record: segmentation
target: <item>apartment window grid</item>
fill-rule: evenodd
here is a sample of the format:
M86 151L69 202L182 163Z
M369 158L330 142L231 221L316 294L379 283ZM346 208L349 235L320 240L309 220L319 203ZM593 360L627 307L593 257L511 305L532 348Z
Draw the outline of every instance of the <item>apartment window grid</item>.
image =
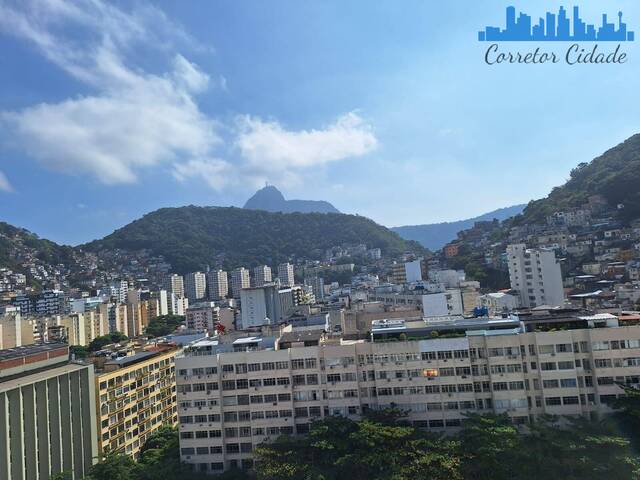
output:
M265 353L247 354L246 368L234 369L234 388L228 395L236 399L213 407L221 413L213 431L223 432L216 437L222 446L231 443L230 450L216 447L216 453L209 452L204 461L229 468L234 460L251 460L249 446L242 449L238 441L241 427L244 437L254 445L281 434L302 434L308 431L310 420L329 415L359 416L365 410L395 406L409 411L409 417L417 426L438 430L459 426L464 413L474 411L506 412L517 422L526 422L528 417L546 413L579 414L606 407L618 395L616 381L640 384L640 340L591 340L589 331L569 340L542 341L546 335L526 334L518 336L521 342L506 346L501 338L474 339L467 348L454 348L429 351L399 352L373 344L365 344L360 351L354 346L352 354L329 355L320 353L314 347L289 350L296 357L284 360L282 351L271 352L272 359ZM181 416L181 443L197 445L199 440L191 431L211 431L210 421L200 425L193 420L184 422ZM198 461L198 452L183 456L183 460L190 463ZM180 391L178 398L197 395L192 388L190 392ZM209 393L219 398L228 394L223 390ZM253 372L250 383L237 381ZM628 370L607 375L606 369ZM227 427L231 435L237 430L237 437L224 435ZM212 359L225 361L226 353ZM307 349L315 351L314 356L305 355ZM607 358L604 352L613 352L612 358ZM192 359L186 356L183 364L188 364ZM183 383L188 376L182 376L178 383Z

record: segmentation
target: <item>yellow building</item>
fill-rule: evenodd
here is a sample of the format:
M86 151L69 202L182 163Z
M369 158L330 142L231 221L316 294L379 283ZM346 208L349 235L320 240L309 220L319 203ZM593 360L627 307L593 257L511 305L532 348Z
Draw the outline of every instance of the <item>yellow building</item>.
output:
M139 352L133 355L105 362L101 370L96 373L96 385L98 446L100 452L116 451L136 456L149 435L164 425L176 425L177 419L175 370L175 356L179 349L173 346L162 346L149 351Z

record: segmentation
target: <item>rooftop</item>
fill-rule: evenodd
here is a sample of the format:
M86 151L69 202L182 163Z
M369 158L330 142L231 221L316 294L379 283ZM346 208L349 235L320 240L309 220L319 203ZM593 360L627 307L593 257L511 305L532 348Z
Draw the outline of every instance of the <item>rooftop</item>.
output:
M64 348L68 348L68 345L64 343L46 343L44 344L35 344L11 348L9 349L0 350L0 361L2 361L30 356L52 351Z

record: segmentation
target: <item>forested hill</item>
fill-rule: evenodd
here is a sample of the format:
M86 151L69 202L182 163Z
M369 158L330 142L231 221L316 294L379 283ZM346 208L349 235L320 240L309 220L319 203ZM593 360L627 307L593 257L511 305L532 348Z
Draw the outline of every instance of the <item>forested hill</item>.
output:
M25 229L16 227L4 222L0 222L0 267L8 268L22 272L24 264L30 264L41 263L46 265L69 264L73 262L73 251L72 247L59 245L49 240L42 239L35 234Z
M221 265L227 268L243 265L248 267L261 263L272 265L288 260L292 257L321 258L326 249L337 245L365 243L368 248L381 248L384 254L395 255L409 250L420 251L424 250L417 243L404 240L397 234L365 217L351 215L327 213L280 213L234 208L188 206L176 208L163 208L147 214L104 238L81 246L90 251L121 249L132 251L146 249L155 255L162 255L172 266L174 271L185 272L201 269L206 265Z
M521 216L515 219L516 224L544 223L545 218L552 213L581 205L585 203L591 195L602 195L612 208L621 205L620 214L623 220L630 220L640 218L640 134L636 134L588 163L581 163L570 173L570 178L564 185L554 188L546 198L530 202Z

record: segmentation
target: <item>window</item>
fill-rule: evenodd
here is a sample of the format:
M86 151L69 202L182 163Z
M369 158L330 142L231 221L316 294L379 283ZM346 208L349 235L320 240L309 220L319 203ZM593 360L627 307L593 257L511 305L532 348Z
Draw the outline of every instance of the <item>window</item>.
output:
M541 354L551 354L555 353L554 345L539 345L538 348L538 353Z
M543 388L547 389L548 388L558 388L559 386L559 381L556 379L545 379L547 380L543 380Z
M541 362L540 366L541 368L541 370L546 371L556 370L557 368L556 363L554 362Z
M262 363L262 370L265 371L270 370L274 370L275 368L275 364L272 362L264 362L266 363Z
M597 358L595 359L594 360L594 366L597 368L611 368L612 366L612 360L610 359L601 358Z
M295 359L291 360L291 369L295 369L293 370L299 369L303 369L305 368L305 364L304 359Z
M289 367L289 362L287 361L277 361L275 365L276 369L288 369Z
M247 365L247 368L249 372L256 372L261 370L261 366L260 363L252 363Z
M496 391L504 391L508 390L508 386L507 382L493 382L493 390Z
M564 396L566 397L562 397L563 405L575 405L579 404L579 397L577 396Z
M226 365L223 365L223 373L233 373L234 371L234 366L230 364Z
M577 382L575 378L567 378L565 379L561 379L560 382L560 386L563 388L576 388L577 386Z
M575 365L573 361L562 361L558 362L558 369L561 370L573 370L575 367Z
M548 406L558 406L562 404L561 402L561 398L559 397L548 397L546 398L545 399L545 404Z

